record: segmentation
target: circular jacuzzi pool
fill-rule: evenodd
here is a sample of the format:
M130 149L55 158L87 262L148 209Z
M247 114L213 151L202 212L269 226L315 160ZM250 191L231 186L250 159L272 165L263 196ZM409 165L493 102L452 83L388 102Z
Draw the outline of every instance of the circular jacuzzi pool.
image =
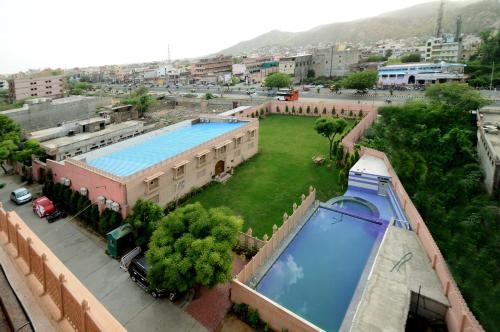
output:
M378 218L379 216L379 212L376 206L364 199L358 197L350 196L341 196L332 199L327 202L327 204L336 207L344 209L355 214Z

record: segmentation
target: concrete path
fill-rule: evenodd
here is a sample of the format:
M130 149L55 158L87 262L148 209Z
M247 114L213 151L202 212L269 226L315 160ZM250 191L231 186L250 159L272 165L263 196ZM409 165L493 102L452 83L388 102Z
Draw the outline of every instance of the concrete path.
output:
M120 269L118 261L111 258L105 254L105 242L100 238L95 236L66 219L62 219L52 224L48 224L46 220L38 218L32 211L31 204L17 206L9 201L9 193L16 188L24 186L34 194L41 191L41 187L37 185L28 186L20 182L18 176L9 176L1 175L0 183L6 183L5 187L0 190L0 199L7 211L15 211L53 252L72 272L116 318L128 331L184 331L203 332L208 331L187 313L166 299L156 300L131 281L127 273Z

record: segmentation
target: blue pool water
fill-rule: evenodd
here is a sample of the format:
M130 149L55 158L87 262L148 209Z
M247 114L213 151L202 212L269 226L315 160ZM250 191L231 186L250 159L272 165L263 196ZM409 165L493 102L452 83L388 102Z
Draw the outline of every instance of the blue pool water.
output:
M122 149L86 162L90 165L118 176L128 176L176 155L246 124L245 122L238 122L234 123L224 122L211 122L209 123L200 123L179 128L134 145L128 146Z
M259 282L256 287L257 291L321 328L327 331L337 331L341 325L368 259L371 253L375 243L379 243L387 225L367 221L324 208L319 207L301 229Z

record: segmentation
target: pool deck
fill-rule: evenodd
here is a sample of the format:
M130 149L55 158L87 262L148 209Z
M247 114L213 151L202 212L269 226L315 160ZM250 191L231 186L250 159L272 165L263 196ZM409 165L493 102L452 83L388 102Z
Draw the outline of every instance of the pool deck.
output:
M393 226L389 226L363 292L355 315L351 325L347 330L352 331L404 331L411 300L411 292L418 293L420 288L420 295L449 307L449 302L443 294L441 284L434 270L415 233ZM401 266L399 270L395 269L391 272L395 264L409 251L413 254L412 258Z

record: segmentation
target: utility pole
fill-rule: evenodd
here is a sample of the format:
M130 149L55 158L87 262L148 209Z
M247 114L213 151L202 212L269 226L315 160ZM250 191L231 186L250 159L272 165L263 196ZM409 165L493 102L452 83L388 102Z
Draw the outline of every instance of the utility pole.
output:
M329 77L331 78L332 77L332 73L333 59L334 46L332 44L331 50L330 65Z
M492 69L490 79L490 92L492 89L492 85L494 73L494 69L495 63L493 60L492 65Z

